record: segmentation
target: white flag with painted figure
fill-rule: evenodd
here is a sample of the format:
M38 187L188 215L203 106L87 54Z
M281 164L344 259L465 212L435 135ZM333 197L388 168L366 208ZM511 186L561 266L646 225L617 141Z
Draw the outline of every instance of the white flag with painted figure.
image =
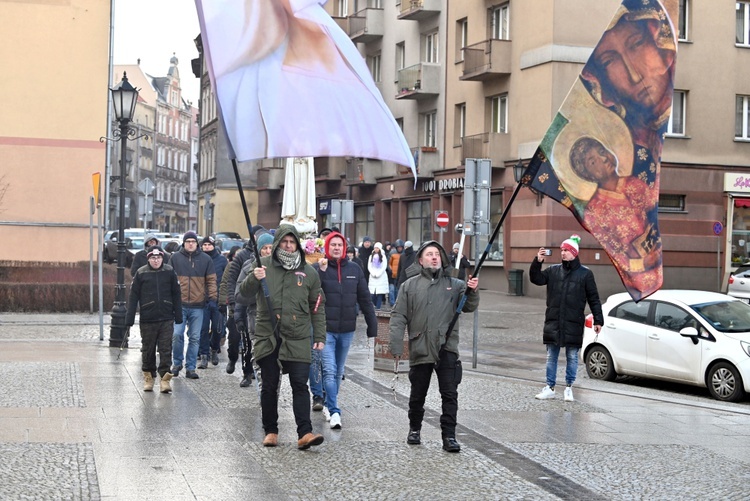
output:
M204 52L212 84L234 156L239 161L283 157L334 157L351 156L384 160L411 167L416 176L413 156L401 130L383 100L362 57L348 36L322 7L323 0L196 0Z

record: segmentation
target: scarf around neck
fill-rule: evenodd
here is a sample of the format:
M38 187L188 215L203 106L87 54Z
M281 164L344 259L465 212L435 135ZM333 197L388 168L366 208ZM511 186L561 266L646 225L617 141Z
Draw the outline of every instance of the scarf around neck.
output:
M285 270L290 270L298 268L301 262L301 254L298 250L291 253L287 252L280 248L278 248L276 254L277 258Z

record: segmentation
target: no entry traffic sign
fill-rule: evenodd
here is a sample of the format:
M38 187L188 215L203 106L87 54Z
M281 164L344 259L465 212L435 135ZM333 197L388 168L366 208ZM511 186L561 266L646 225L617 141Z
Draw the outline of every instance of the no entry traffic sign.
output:
M449 224L449 217L447 212L443 211L436 211L436 223L438 227L443 228L447 227Z

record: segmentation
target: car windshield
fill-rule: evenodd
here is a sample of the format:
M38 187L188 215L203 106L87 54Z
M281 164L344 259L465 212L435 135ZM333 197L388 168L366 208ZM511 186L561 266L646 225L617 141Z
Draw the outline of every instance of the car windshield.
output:
M134 249L143 249L144 247L144 239L142 238L130 238L130 244L127 248Z
M235 232L220 232L215 234L214 238L217 239L236 239L238 240L242 238L240 234Z
M717 330L721 332L746 332L750 331L750 305L740 301L721 301L715 302L692 305L691 307Z
M241 248L245 245L245 241L240 239L225 239L217 242L217 243L221 251L229 251L232 247L237 246Z

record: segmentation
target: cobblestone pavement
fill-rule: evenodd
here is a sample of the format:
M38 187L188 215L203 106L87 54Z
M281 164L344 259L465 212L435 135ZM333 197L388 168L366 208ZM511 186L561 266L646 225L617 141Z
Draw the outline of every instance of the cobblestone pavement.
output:
M138 330L134 327L129 349L108 348L108 327L101 342L97 315L1 315L0 322L0 469L4 499L351 499L746 499L750 467L750 401L730 405L711 400L704 392L678 393L637 384L591 381L580 369L573 402L534 400L544 380L544 349L539 340L543 301L485 293L479 313L477 370L471 370L473 316L460 319L465 376L459 390L459 455L441 451L439 420L440 400L434 379L428 397L422 446L406 445L408 375L373 369L373 350L359 327L341 388L343 430L330 430L320 412L313 412L313 428L326 436L323 446L298 452L290 391L286 378L280 395L280 447L264 449L256 387L239 388L240 374L225 374L226 354L220 354L221 365L199 371L200 380L173 379L173 395L142 392Z

